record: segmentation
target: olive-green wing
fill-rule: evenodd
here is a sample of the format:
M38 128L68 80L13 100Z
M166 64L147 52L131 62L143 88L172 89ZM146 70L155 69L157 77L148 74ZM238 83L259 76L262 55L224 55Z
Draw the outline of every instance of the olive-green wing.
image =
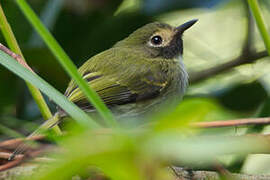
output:
M149 60L143 59L143 57L134 56L128 51L111 49L88 60L79 70L83 77L88 83L91 88L97 92L106 105L110 107L116 105L120 105L135 102L142 101L156 97L167 87L168 83L166 76L162 69L160 64L158 62L154 63ZM81 108L85 110L91 110L93 107L84 96L81 90L77 87L72 80L65 94L68 98L70 100L76 104ZM120 53L120 57L124 57L124 59L118 58Z

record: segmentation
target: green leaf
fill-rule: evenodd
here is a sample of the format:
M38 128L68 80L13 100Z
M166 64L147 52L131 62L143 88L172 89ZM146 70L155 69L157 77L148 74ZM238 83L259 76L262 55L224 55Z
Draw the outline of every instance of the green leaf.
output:
M92 128L96 128L100 126L99 125L89 117L86 113L71 102L63 95L40 77L34 74L20 64L4 52L0 51L0 64L1 64L14 73L26 81L32 84L38 88L45 94L50 98L64 110L73 118L78 121L78 123L84 126Z

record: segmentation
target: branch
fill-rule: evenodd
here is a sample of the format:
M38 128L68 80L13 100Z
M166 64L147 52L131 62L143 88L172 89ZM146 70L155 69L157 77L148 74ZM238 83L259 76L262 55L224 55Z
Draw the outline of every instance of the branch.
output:
M245 37L242 50L242 55L247 54L251 54L249 53L253 52L254 48L252 45L253 45L253 41L255 25L254 20L253 18L247 2L246 0L242 0L245 8L245 15L247 20L246 29Z
M205 180L209 179L214 180L220 180L220 177L218 173L211 171L199 171L187 170L183 168L177 167L173 167L173 172L175 175L177 179L176 180L198 180ZM254 175L240 174L236 174L234 173L230 175L237 180L266 180L270 179L270 175Z
M0 149L14 149L16 148L26 140L23 138L15 138L17 139L13 139L0 142ZM39 140L44 139L44 136L42 135L38 135L36 136L28 137L29 140Z
M190 82L192 83L196 83L203 80L213 77L215 75L228 71L233 68L244 64L252 63L264 57L268 56L267 52L265 51L254 53L254 47L252 46L253 42L254 30L254 20L251 15L247 2L243 0L245 7L245 11L247 19L246 32L245 39L243 43L242 52L240 56L234 59L230 60L230 61L206 70L192 74L191 74L190 78Z
M13 58L26 68L30 70L30 71L34 73L34 72L29 66L26 62L20 55L16 54L2 44L0 42L0 50L4 52Z
M196 83L200 81L205 80L216 75L230 70L231 69L240 65L252 63L260 59L268 56L267 51L263 51L255 53L251 54L247 54L246 56L241 56L234 59L230 61L214 67L212 68L207 69L200 72L197 72L190 75L190 80L189 80L191 84Z
M191 123L191 126L199 128L210 128L227 127L236 126L253 125L265 125L270 124L270 118L268 117L266 118L252 118L240 119L232 120L220 121L202 122Z

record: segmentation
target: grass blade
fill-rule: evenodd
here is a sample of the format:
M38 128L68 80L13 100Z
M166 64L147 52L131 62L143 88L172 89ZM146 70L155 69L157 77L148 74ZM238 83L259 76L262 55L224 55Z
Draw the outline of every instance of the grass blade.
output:
M25 62L23 55L20 49L16 39L12 30L7 20L1 5L0 6L0 22L1 30L6 41L11 50L17 54L19 54ZM29 90L38 106L39 110L40 110L41 114L45 120L50 119L52 116L52 114L43 97L39 90L31 84L30 83L26 83L28 87ZM56 134L61 134L61 131L59 127L57 126L53 127L53 129Z
M0 52L0 64L1 64L8 69L26 81L29 82L39 89L50 98L64 110L74 119L78 121L78 123L84 127L95 128L101 127L96 123L96 122L89 117L86 113L71 102L63 95L49 84L41 78L33 73L29 70L24 67L5 53L1 51Z
M113 127L111 126L116 126L117 123L114 118L111 112L106 106L96 92L90 88L86 81L84 80L78 72L76 67L71 60L51 34L42 23L40 20L25 0L16 0L16 2L28 20L42 38L53 53L60 63L70 76L72 78L73 78L86 97L93 105L104 119L105 122L108 126Z
M263 18L262 12L261 12L258 1L256 0L248 0L248 3L254 17L257 24L258 28L260 32L265 45L269 55L270 55L270 38L269 34L267 30L266 24Z

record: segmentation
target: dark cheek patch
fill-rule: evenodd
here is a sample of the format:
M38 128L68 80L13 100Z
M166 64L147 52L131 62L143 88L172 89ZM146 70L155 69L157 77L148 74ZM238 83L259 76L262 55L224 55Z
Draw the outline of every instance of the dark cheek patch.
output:
M165 47L161 48L160 55L165 58L167 59L171 59L176 57L181 54L183 54L183 42L181 38L176 38L178 39L173 39L169 45Z

